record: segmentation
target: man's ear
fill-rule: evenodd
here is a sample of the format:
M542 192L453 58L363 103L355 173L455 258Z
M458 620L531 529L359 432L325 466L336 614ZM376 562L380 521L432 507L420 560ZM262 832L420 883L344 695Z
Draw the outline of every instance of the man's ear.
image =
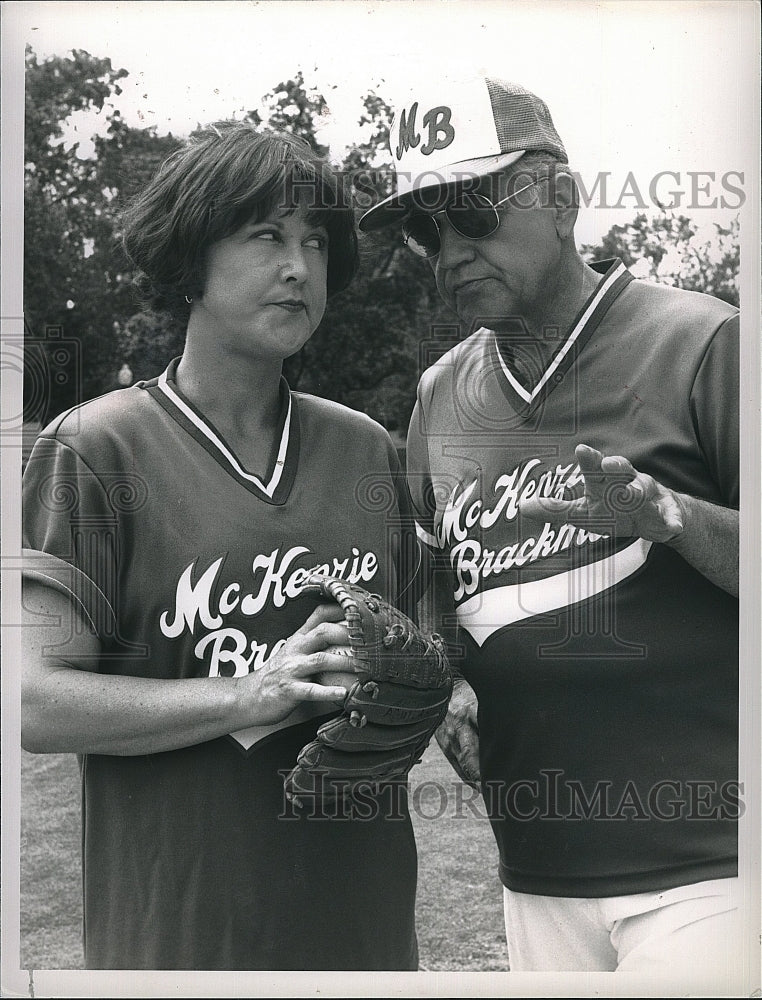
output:
M559 171L549 179L548 190L555 215L555 225L558 235L562 239L566 239L572 236L578 213L578 190L573 176L568 171Z

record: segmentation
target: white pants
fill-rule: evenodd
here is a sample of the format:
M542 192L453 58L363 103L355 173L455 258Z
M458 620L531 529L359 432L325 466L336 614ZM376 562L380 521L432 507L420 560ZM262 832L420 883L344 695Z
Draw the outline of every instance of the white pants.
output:
M572 898L532 895L504 889L504 909L509 963L512 971L628 971L658 975L665 972L670 978L685 975L686 979L731 983L740 974L742 957L738 878L728 878L694 884L664 891L605 898Z

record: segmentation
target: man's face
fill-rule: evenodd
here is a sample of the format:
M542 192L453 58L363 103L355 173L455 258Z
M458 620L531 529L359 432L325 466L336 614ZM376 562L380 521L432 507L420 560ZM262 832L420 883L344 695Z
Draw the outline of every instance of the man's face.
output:
M482 325L499 331L518 317L528 320L540 318L553 295L560 263L561 244L555 223L553 207L543 207L548 184L541 179L533 187L497 208L500 223L495 232L479 240L468 239L455 231L444 213L436 216L440 231L441 247L439 255L431 261L440 295L471 330ZM508 190L507 178L493 175L482 179L475 189L494 203L505 197Z

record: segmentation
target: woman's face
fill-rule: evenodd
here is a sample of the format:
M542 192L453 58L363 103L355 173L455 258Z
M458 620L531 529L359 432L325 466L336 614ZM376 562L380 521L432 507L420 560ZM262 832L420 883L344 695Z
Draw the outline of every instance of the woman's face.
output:
M292 211L275 210L262 221L244 224L240 229L213 245L207 255L204 295L193 303L191 324L212 332L220 346L242 355L285 359L298 351L317 328L325 310L328 252L328 236L324 227L308 221L306 209L301 206Z

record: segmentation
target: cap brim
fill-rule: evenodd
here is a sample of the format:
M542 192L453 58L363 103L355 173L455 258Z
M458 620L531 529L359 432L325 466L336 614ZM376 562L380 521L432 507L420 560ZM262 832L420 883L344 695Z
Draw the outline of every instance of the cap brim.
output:
M363 215L358 223L360 231L369 232L394 224L402 222L416 202L416 196L421 192L430 193L441 188L453 188L471 178L482 177L506 168L516 162L525 154L525 150L519 150L514 152L481 157L452 164L430 174L430 181L413 183L402 175L398 175L398 191L380 202ZM432 198L423 199L424 207L431 208Z

